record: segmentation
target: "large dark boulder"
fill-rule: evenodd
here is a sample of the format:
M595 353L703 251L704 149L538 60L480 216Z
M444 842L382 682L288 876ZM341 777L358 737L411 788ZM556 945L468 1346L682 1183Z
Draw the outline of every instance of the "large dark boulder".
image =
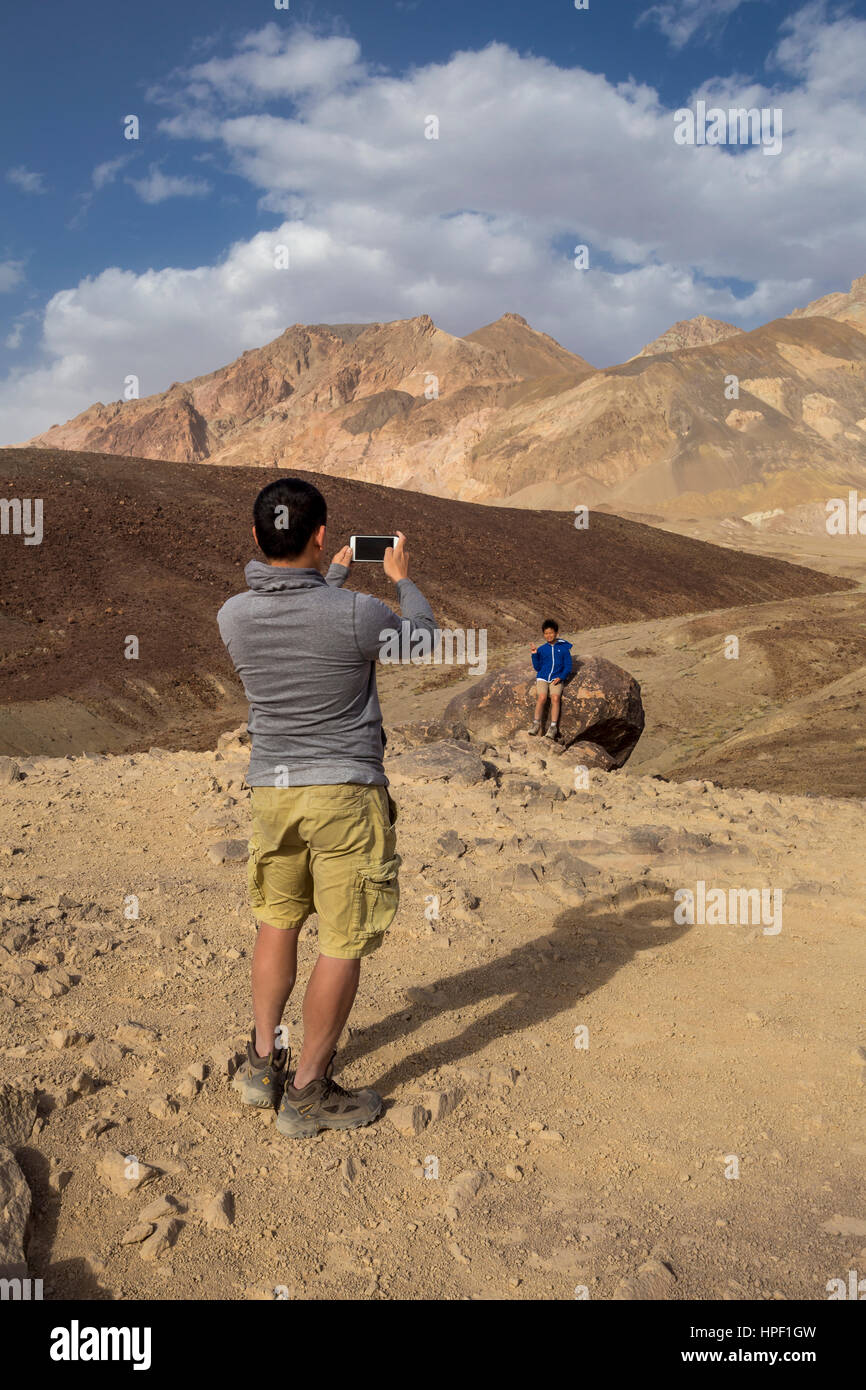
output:
M574 671L564 687L560 722L561 746L578 753L582 744L593 745L593 766L620 767L626 762L640 738L645 722L639 683L626 671L603 657L573 657ZM443 713L443 723L462 723L475 735L492 739L512 737L531 723L536 697L535 680L526 674L526 665L522 662L488 674L470 687L452 698Z

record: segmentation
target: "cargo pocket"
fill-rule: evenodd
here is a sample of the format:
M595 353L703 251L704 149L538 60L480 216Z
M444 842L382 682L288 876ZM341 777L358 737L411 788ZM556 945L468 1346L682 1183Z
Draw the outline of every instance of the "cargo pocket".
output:
M353 894L352 937L361 940L380 935L390 927L399 905L399 886L398 875L401 859L398 854L378 864L361 868L358 872Z
M251 839L248 843L248 850L249 856L247 868L248 902L253 912L260 910L265 906L265 899L262 887L262 875L261 864L262 850Z
M393 829L398 818L399 812L397 804L386 789L386 796L389 820L389 828Z

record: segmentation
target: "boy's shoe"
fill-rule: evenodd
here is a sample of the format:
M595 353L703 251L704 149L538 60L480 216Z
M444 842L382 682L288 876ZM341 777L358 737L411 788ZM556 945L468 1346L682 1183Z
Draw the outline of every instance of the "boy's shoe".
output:
M254 1030L248 1045L246 1058L232 1079L232 1087L239 1092L244 1103L263 1109L276 1107L291 1055L289 1049L274 1049L267 1058L259 1058L255 1051Z
M534 721L528 731L529 736L536 736L540 733L541 727L540 721Z
M545 736L555 741L558 740L559 736L558 724L554 723L551 723L548 728Z
M325 1129L350 1129L367 1125L377 1118L382 1109L382 1098L373 1090L368 1088L355 1092L346 1090L332 1079L334 1052L323 1077L315 1079L296 1091L293 1083L293 1075L287 1079L276 1122L277 1131L288 1137L310 1137Z

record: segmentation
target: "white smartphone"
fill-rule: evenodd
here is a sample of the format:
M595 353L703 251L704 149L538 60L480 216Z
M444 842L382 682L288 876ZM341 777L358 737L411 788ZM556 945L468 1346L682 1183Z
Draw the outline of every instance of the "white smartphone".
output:
M386 548L397 546L398 539L397 535L382 536L360 535L351 535L350 540L353 561L360 562L383 562Z

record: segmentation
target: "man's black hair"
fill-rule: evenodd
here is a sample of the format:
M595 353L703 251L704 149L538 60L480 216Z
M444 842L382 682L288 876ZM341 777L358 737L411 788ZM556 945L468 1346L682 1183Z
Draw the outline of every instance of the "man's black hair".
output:
M253 518L259 547L268 559L295 559L302 554L314 532L327 522L327 504L321 492L311 483L296 478L280 478L266 485L256 497L253 508Z
M554 619L546 619L542 624L542 635L546 629L552 629L558 633L559 629L559 625Z

